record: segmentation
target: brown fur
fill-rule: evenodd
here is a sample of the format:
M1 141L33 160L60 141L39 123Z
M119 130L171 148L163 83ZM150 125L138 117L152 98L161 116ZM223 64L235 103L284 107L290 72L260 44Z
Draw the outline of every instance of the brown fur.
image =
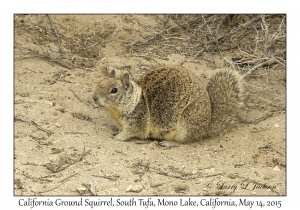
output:
M223 71L216 74L212 77L206 89L200 80L191 72L181 67L176 66L171 68L167 66L154 69L149 71L136 82L130 79L128 74L124 74L123 79L109 78L104 80L98 84L95 93L93 97L96 103L104 107L107 112L121 131L115 138L118 140L126 140L134 137L143 139L150 138L184 143L201 139L205 137L215 135L225 131L229 128L234 118L235 112L240 101L240 95L241 89L238 76L233 73ZM118 88L116 92L113 88Z

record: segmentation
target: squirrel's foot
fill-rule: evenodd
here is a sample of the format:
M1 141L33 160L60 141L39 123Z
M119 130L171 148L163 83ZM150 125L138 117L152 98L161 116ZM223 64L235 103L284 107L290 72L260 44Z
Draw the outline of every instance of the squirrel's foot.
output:
M115 136L119 134L121 132L117 131L113 133L113 136Z
M178 147L179 145L179 143L172 141L161 141L160 140L159 145L166 148Z
M128 136L129 135L126 135L123 131L115 135L114 136L113 138L119 141L127 141L129 139Z

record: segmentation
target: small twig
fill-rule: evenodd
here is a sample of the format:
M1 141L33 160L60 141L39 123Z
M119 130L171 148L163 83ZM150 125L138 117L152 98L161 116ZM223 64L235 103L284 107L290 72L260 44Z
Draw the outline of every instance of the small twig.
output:
M44 183L47 182L48 183L53 181L42 177L38 178L32 176L28 174L26 174L23 172L22 171L22 175L29 179L31 179L35 182L40 182Z
M154 31L154 30L149 28L148 26L144 25L142 26L148 31L154 34L158 34L158 32Z
M58 36L57 31L50 17L50 15L47 15L48 18L51 24L54 31L55 35L57 39L58 44L60 49L60 53L61 52L64 54L66 54L62 48L59 37Z
M264 28L265 33L264 42L264 56L266 57L268 56L269 48L269 41L268 26L265 21L265 15L260 15L261 19L262 19L262 23Z
M210 177L216 176L225 175L225 173L215 173L217 174L213 174L204 176L205 178Z
M19 66L15 66L16 68L20 68L25 70L28 71L36 73L39 73L33 70L31 70L27 68Z
M253 54L251 54L247 52L246 52L243 50L239 48L238 50L243 53L249 56L249 57L253 57L257 59L258 57Z
M20 97L15 97L14 102L15 104L28 103L40 103L52 106L54 106L55 103L51 101L43 100L38 101L38 100L25 99Z
M47 190L38 192L32 191L33 192L37 194L41 194L52 191L53 190L59 187L69 180L70 178L78 174L78 173L79 172L75 173L67 177L60 181L61 183L54 187Z
M47 136L51 136L53 133L53 132L43 128L36 123L32 120L31 123L32 124L38 128L38 129L43 131L47 133L49 135Z
M86 104L87 106L91 106L91 104L90 103L88 103L82 99L80 98L76 95L73 90L69 89L75 96L77 99L80 100L82 103ZM93 105L92 105L93 106Z
M43 128L36 123L32 120L31 122L18 118L14 118L15 123L17 121L25 122L35 126L37 128L42 131L47 133L49 135L47 136L51 136L53 133L53 132Z
M104 176L100 175L93 175L91 176L98 177L108 179L114 181L119 180L117 179L121 177L118 175L102 175Z
M72 174L69 176L61 180L60 182L64 182L68 180L70 178L78 174L79 174L79 172L75 172L77 173Z
M284 25L285 15L282 19L282 20L277 30L277 32L281 32L282 28L283 23Z
M246 72L242 77L243 78L251 73L251 72L260 67L271 62L272 61L276 59L272 58L262 63L258 64Z
M273 39L274 41L279 39L286 38L286 35L284 35L276 37Z
M90 49L94 47L98 44L100 43L98 42L96 42L96 43L92 45L89 47L81 49L76 51L72 51L72 53L76 53L79 52ZM86 59L86 58L85 57L85 59Z
M273 116L273 114L266 114L266 115L260 118L253 121L253 124L258 124L258 123L263 121L267 119L268 119L268 118Z
M285 67L286 65L285 61L281 58L279 56L278 58L274 58L274 60ZM278 60L283 60L283 62L282 62Z
M23 171L22 174L22 175L29 179L31 179L35 182L38 182L39 180L39 179L32 176L24 173Z
M93 152L96 160L99 161L98 157L97 157L95 149L94 148Z
M206 20L202 14L202 17L210 33L211 36L212 34L212 33L209 26L208 25ZM210 17L210 21L211 21L213 16L216 16L214 15Z
M73 135L82 134L85 135L83 134L89 135L89 133L85 132L79 132L71 131L67 131L63 133L67 135ZM66 112L67 112L67 111L66 110Z
M94 196L97 196L97 193L96 193L94 184L92 182L90 185L83 183L82 185L87 188L90 193Z
M27 162L25 163L21 162L22 165L28 165L39 166L43 166L35 163Z
M165 25L168 23L169 19L169 15L166 15L165 19L163 23Z
M280 152L274 149L273 148L274 151L283 157L285 157L285 155L284 155Z
M231 62L225 57L222 59L227 62L231 65L233 69L235 69L235 65Z
M78 156L77 160L74 164L78 163L90 150L86 152L85 151L85 145L84 145L82 153Z

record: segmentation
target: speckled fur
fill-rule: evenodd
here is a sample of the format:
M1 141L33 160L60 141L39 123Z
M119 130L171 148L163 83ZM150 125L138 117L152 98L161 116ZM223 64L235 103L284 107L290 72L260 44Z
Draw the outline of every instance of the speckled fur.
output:
M229 131L236 120L237 113L240 108L243 104L243 99L244 97L242 84L241 77L237 72L233 71L220 71L215 74L210 80L207 86L207 90L209 94L211 103L211 113L212 113L210 126L209 127L209 136L213 136L223 134Z
M122 79L109 78L102 81L98 84L95 93L93 97L96 103L103 107L107 112L121 131L115 138L123 141L134 137L144 139L149 138L184 143L202 139L202 138L218 134L227 130L233 121L235 113L240 100L241 87L237 75L225 71L215 74L210 81L206 89L200 80L191 72L181 67L174 66L172 67L161 67L149 71L137 81ZM118 88L117 94L110 94L112 88Z

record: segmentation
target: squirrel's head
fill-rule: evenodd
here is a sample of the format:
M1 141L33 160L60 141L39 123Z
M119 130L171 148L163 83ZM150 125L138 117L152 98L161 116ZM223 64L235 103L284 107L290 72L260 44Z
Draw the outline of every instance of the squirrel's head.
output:
M116 72L112 71L110 78L107 78L97 84L96 90L93 96L93 101L101 107L104 107L108 109L116 109L121 110L125 109L126 104L130 103L131 97L135 94L135 90L137 85L134 81L130 79L128 72L124 74L121 79L115 78L115 73Z

